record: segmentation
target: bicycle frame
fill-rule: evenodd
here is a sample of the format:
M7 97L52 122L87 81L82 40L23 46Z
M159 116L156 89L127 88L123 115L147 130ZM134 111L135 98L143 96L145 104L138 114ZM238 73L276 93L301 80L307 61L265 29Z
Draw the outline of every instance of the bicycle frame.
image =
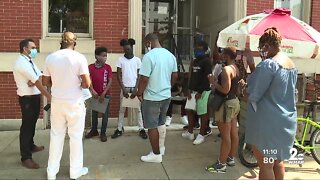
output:
M304 123L305 126L303 130L302 138L300 144L299 141L295 138L294 140L294 144L300 148L304 150L308 151L312 149L315 149L315 147L311 147L310 145L306 146L304 145L305 143L307 132L309 124L313 127L320 129L320 125L316 122L313 121L312 118L308 117L304 118L302 117L298 117L297 120Z

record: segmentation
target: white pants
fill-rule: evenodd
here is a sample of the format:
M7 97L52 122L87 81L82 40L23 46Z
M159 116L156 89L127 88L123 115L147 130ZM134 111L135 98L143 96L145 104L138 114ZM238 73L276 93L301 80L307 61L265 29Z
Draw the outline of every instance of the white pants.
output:
M119 111L118 126L118 130L121 131L122 131L123 126L124 122L124 116L126 108L127 107L122 107L122 104L123 94L121 89L120 96L120 107ZM141 108L135 108L135 113L136 111L137 118L139 129L140 130L144 129L143 124L142 116L141 112Z
M51 107L51 121L50 142L49 157L47 171L48 175L52 176L57 174L59 172L60 162L63 150L64 142L66 131L68 128L68 134L70 138L69 144L70 148L70 177L75 177L79 175L83 167L83 147L82 138L84 129L85 117L85 107L83 102L78 103L60 102L52 102Z

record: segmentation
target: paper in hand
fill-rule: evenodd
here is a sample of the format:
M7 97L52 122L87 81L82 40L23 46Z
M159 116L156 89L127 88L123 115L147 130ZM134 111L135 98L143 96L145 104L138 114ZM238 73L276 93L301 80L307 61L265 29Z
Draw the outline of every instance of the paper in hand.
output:
M103 113L105 113L106 110L109 103L109 98L105 98L103 102L101 103L99 102L99 98L95 99L97 98L93 98L91 99L92 105L92 110Z
M192 93L191 95L191 99L187 99L187 100L186 104L185 109L196 110L196 104L195 93Z
M83 97L84 100L86 100L92 97L92 95L89 89L82 89Z
M222 71L222 67L223 69L222 64L216 64L212 72L212 75L217 78Z
M136 97L132 99L130 98L131 94L132 93L129 93L129 97L127 98L123 97L122 100L121 106L124 107L135 108L139 108L140 106L140 101L136 95Z

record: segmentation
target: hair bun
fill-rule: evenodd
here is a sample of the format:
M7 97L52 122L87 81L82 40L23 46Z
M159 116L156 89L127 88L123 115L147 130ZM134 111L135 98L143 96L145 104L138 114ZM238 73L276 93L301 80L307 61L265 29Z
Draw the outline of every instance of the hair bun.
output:
M135 45L135 40L131 38L130 39L129 37L128 42L131 46Z
M124 46L129 44L128 40L127 39L123 39L121 40L120 41L120 46Z

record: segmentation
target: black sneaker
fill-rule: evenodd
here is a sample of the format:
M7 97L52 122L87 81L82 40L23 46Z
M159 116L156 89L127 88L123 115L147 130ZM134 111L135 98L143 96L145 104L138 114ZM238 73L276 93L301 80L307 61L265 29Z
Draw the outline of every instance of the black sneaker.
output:
M111 137L113 139L118 138L116 137L122 136L123 131L119 131L117 128L114 133Z
M217 123L214 119L212 122L212 126L217 126Z
M225 173L226 171L226 164L223 164L218 161L214 164L210 165L205 168L207 171L217 173Z
M204 137L207 137L211 135L212 133L211 128L208 128L206 131L206 135L205 133Z
M99 132L97 131L90 131L89 133L85 135L85 138L88 138L86 139L91 138L95 136L99 136Z
M139 131L139 136L143 139L147 139L148 137L144 129L143 129Z

